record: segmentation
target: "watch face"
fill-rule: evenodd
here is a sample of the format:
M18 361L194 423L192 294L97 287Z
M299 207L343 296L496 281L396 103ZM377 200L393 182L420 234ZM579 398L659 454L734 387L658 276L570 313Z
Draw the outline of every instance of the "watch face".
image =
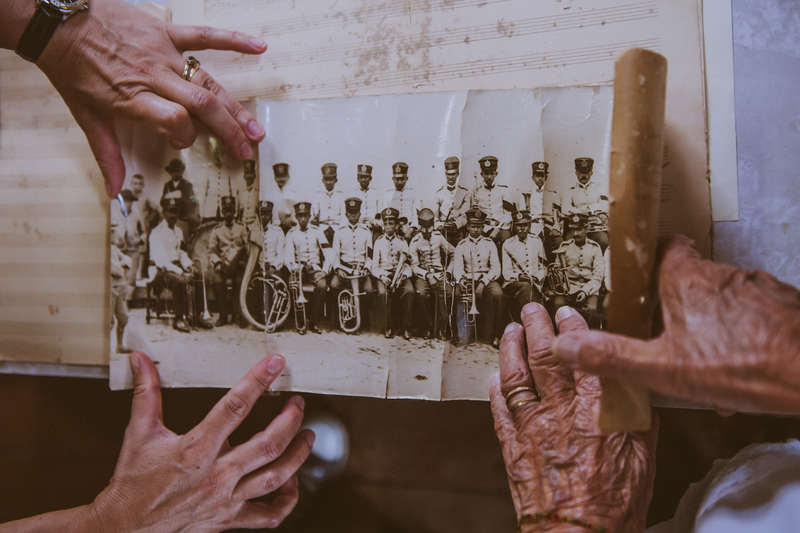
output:
M84 9L88 9L88 0L40 0L41 4L49 7L61 14L68 16Z

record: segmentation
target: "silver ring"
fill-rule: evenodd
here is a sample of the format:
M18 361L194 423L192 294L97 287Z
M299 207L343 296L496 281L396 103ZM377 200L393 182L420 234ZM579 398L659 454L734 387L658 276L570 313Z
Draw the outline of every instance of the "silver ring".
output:
M189 56L185 59L185 63L182 77L187 81L191 82L192 78L200 69L200 62L193 56Z

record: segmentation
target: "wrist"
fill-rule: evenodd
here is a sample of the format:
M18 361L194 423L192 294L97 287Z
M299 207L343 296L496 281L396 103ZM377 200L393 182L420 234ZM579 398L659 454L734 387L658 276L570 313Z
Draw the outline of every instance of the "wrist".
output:
M0 47L11 50L15 50L24 31L34 14L35 10L35 0L9 0L2 18L0 21Z

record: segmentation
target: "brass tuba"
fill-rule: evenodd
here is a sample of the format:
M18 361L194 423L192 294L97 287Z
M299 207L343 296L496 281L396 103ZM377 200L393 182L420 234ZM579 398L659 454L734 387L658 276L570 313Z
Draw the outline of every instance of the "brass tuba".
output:
M304 264L300 264L298 268L290 272L290 280L289 285L294 302L294 319L297 332L302 335L306 333L308 328L308 322L307 318L306 305L308 301L304 294L302 276Z
M352 269L342 266L338 267L347 274L343 277L351 282L351 288L340 291L338 297L338 309L339 323L342 330L347 333L355 333L360 327L361 323L360 296L365 295L359 289L359 280L365 275L360 264Z
M289 303L289 290L285 282L278 275L266 276L263 261L259 261L261 255L261 247L251 240L249 244L249 250L248 259L239 292L239 301L242 312L246 320L256 328L269 332L273 332L284 323L288 316L290 308Z
M567 274L567 267L566 263L565 252L557 249L553 252L557 258L549 265L545 284L551 295L570 295L570 285L569 278Z

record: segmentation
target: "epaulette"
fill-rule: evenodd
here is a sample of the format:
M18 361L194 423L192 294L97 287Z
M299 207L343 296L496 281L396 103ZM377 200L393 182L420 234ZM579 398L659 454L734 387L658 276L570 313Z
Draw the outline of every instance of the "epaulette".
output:
M587 243L595 246L600 247L600 244L593 240L587 237L586 240Z
M495 184L495 187L502 188L508 188L508 185L504 184Z

